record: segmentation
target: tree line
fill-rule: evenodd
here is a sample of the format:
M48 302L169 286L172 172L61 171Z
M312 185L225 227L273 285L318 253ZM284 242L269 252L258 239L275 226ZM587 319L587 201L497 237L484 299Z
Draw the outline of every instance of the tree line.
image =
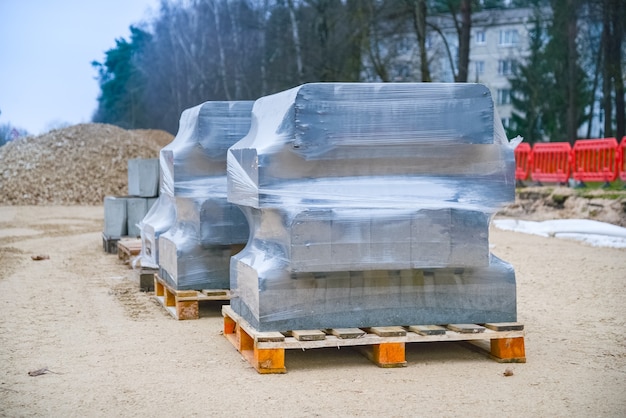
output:
M395 71L402 48L408 41L415 70L403 74L402 81L433 81L443 79L427 45L429 36L439 36L447 48L447 61L455 82L468 82L472 15L479 11L497 12L508 7L533 7L537 10L530 32L530 46L525 63L518 66L511 79L512 101L515 108L512 129L532 142L544 139L573 141L583 123L590 127L591 115L602 112L604 136L624 136L624 23L626 16L624 0L162 0L157 16L151 21L132 27L129 39L117 38L115 47L107 51L102 62L94 61L101 90L93 121L113 124L126 128L156 128L175 133L182 110L209 100L251 100L308 82L323 81L396 81ZM450 42L436 22L436 16L447 16L454 26L456 49L448 47Z

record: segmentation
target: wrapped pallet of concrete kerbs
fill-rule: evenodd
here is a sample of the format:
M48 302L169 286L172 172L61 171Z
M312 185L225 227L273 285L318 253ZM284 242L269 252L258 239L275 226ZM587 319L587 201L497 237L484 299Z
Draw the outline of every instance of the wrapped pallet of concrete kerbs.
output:
M236 296L231 302L234 310L260 331L421 324L504 322L516 320L516 291L513 267L489 254L488 223L497 210L514 200L514 153L505 136L488 89L480 84L392 83L312 83L256 100L252 114L252 125L248 135L228 150L228 200L242 207L252 231L246 249L231 259L231 289Z
M227 289L229 285L229 258L246 244L249 232L246 220L240 209L227 201L226 187L226 161L227 149L249 131L253 101L240 101L236 102L207 102L184 111L181 117L179 130L173 141L160 151L161 180L159 200L142 221L142 243L141 266L158 267L161 277L178 290L212 288Z

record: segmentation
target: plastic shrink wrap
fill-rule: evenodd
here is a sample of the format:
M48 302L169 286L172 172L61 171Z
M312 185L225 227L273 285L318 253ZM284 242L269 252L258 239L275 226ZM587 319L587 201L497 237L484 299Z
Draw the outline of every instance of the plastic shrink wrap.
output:
M160 198L141 222L142 251L140 260L143 266L159 268L160 276L176 289L229 289L229 259L233 253L239 251L247 241L249 233L247 222L240 209L227 201L226 158L228 148L244 136L249 130L253 101L237 101L233 102L207 102L184 111L181 116L179 130L173 141L160 151Z
M512 321L516 319L515 275L511 266L489 254L488 230L491 217L500 207L514 201L514 155L498 118L488 89L480 84L392 83L322 83L305 85L255 101L250 132L228 151L228 200L242 207L252 231L246 248L231 259L231 288L236 296L231 302L233 309L259 331L414 324L475 323Z

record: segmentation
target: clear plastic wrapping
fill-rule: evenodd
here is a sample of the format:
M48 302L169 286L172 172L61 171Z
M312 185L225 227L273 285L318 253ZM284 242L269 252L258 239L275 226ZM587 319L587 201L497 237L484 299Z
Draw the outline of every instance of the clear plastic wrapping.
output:
M498 209L514 200L514 155L496 113L487 87L477 84L395 83L316 83L302 86L255 101L250 132L228 151L228 200L242 207L250 225L250 239L245 249L231 260L231 288L236 295L232 307L260 330L423 323L470 322L509 321L515 319L515 284L513 268L489 254L488 229L491 217ZM407 280L433 270L432 290L425 289L425 282ZM429 304L415 304L412 295L428 295ZM347 280L358 275L371 277L374 283ZM439 318L430 304L442 307ZM395 303L405 296L414 302Z
M228 148L244 136L249 130L253 101L233 102L207 102L184 111L181 117L179 130L173 141L161 150L160 157L161 174L159 199L141 223L142 246L141 261L143 266L158 267L163 278L178 289L229 288L229 258L248 240L248 223L239 208L227 201L226 158Z
M250 258L260 254L240 258L241 253L231 259L231 286L236 292L237 297L231 299L231 307L259 331L285 331L297 329L319 329L403 325L424 325L437 324L507 322L516 321L516 287L514 270L509 264L491 255L488 267L397 270L382 270L306 273L289 274L283 270L262 270L261 263L251 263Z

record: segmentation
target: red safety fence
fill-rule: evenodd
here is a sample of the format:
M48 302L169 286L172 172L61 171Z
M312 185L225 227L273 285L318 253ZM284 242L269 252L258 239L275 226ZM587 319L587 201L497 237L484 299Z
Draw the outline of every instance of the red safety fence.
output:
M603 139L591 139L579 140L575 142L572 154L572 177L576 180L586 182L598 182L602 181L607 182L616 181L618 173L618 162L619 158L618 144L615 138L605 138Z
M570 173L571 153L571 147L569 143L563 142L555 142L553 143L538 143L534 145L531 156L532 162L531 177L533 181L558 182L562 183L567 182Z
M530 174L532 159L532 150L530 144L522 142L515 149L515 153L516 167L515 176L516 180L526 180Z
M626 181L626 136L622 138L622 142L619 145L619 160L617 165L619 166L619 178L623 180L621 181Z

